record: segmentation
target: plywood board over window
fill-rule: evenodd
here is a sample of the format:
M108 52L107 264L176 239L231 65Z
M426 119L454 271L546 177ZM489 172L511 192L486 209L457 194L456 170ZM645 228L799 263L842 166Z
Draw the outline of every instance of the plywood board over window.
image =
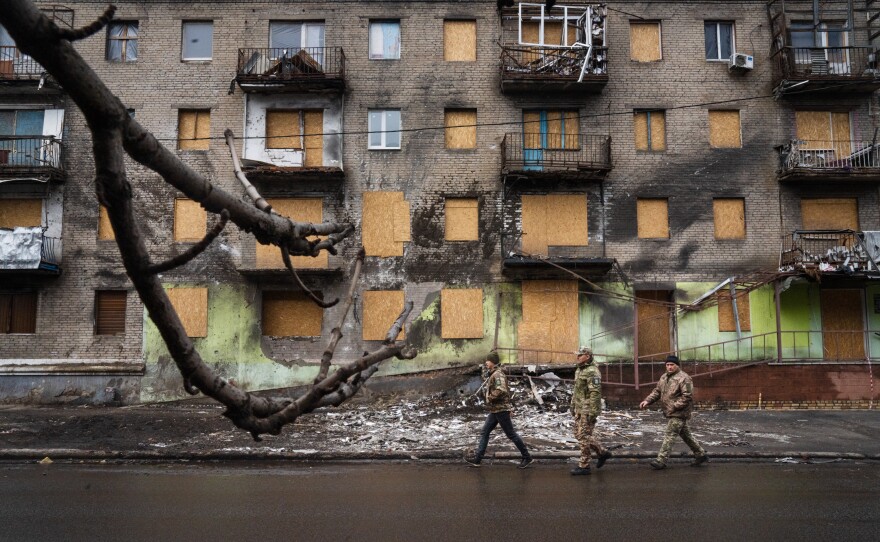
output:
M175 241L186 242L198 242L205 236L207 225L207 212L196 202L192 200L183 198L175 198L174 214L173 237Z
M461 62L472 61L476 60L476 20L444 20L444 60Z
M180 287L167 289L166 292L183 325L188 337L206 337L208 328L208 288L196 288Z
M743 198L715 198L713 202L714 228L716 239L744 239L746 235L745 223L744 202Z
M718 330L722 332L727 332L736 331L736 320L734 319L733 306L730 292L726 290L722 290L717 293L718 309ZM737 312L741 331L751 331L750 318L750 314L749 293L740 290L736 295Z
M548 256L550 246L588 246L587 196L583 194L553 194L549 195L522 195L522 251L527 254Z
M40 227L42 224L42 206L43 200L38 198L24 198L22 199L0 199L0 228L7 228L12 229L16 227Z
M647 62L662 60L661 45L661 27L659 22L654 22L630 21L631 55L631 60L639 62Z
M319 167L323 166L323 110L307 110L303 112L304 139L305 155L303 163L304 167Z
M404 292L399 290L376 290L363 292L362 340L383 341L391 327L403 309L405 299ZM402 329L396 340L401 340L405 339L405 334Z
M270 198L266 200L279 215L301 222L318 223L323 222L323 200L319 198ZM284 268L284 264L279 249L276 245L265 245L257 243L256 248L256 267L261 268L267 268L271 269ZM298 269L325 269L328 265L328 254L325 250L316 257L304 256L291 256L291 264ZM321 238L319 236L309 237L310 240Z
M445 239L448 241L475 241L479 239L478 214L478 200L475 198L447 198L445 202Z
M798 139L803 141L803 149L808 150L833 150L838 158L849 156L852 152L851 141L851 134L850 113L846 112L816 111L795 111L796 135Z
M301 111L297 110L266 110L266 149L303 149L302 134L302 120Z
M316 337L322 334L322 326L323 310L302 292L296 291L263 291L262 296L262 314L261 323L262 335L280 337Z
M476 135L477 111L474 109L448 109L444 111L445 121L445 145L447 149L472 149L476 148Z
M178 148L181 150L208 150L210 139L210 110L180 110L178 117Z
M102 204L99 208L98 238L100 240L115 240L115 233L112 227L107 209Z
M483 289L442 289L441 294L441 336L446 339L469 339L484 338Z
M802 229L807 230L859 230L858 205L856 198L842 198L808 199L801 199Z
M666 149L665 134L665 112L660 110L652 110L650 111L635 111L633 117L635 146L636 150L647 151L662 151Z
M708 110L709 128L709 139L711 148L742 148L740 116L740 111L722 110Z
M579 342L579 314L577 281L555 280L530 280L522 282L522 319L518 327L518 348L523 349L522 362L529 363L564 362L571 360ZM545 352L532 352L528 350L540 350Z
M363 193L362 240L367 256L389 257L394 256L403 256L404 243L410 241L410 215L409 202L404 199L403 192L384 192L376 191Z
M664 198L639 198L637 201L637 219L638 237L648 239L662 239L669 238L668 205L668 200Z

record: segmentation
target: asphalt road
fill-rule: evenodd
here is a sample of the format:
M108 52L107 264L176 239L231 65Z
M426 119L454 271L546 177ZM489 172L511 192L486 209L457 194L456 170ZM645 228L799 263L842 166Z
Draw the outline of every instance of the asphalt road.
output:
M876 540L880 529L880 464L874 462L811 464L713 462L697 470L680 463L656 473L643 464L612 462L589 477L572 477L563 462L538 463L532 469L518 470L513 462L496 462L475 470L461 465L387 462L338 464L270 463L48 465L0 464L0 540L504 540L676 541L699 540Z

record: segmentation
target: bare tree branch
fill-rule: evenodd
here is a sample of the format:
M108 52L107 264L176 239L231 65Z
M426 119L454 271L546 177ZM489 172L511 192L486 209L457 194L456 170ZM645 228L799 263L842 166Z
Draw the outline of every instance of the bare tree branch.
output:
M345 304L339 318L338 324L331 330L331 338L322 356L321 363L318 374L315 379L315 385L326 377L338 342L343 336L341 330L350 309L353 303L355 288L359 279L365 257L365 252L362 247L356 258L350 286L345 299Z
M234 135L231 129L225 129L224 134L228 148L229 147L233 163L234 174L244 187L248 195L252 200L257 208L267 213L271 212L272 208L270 204L264 199L250 182L244 174L241 168L241 164L234 146Z
M207 233L203 239L182 253L164 262L150 266L148 272L155 274L163 272L185 264L201 254L222 231L225 227L229 218L229 213L224 209L220 214L220 221Z
M292 264L289 253L285 247L281 247L281 253L283 262L300 287L309 297L314 303L323 308L329 308L337 304L339 300L338 298L330 302L325 302L321 299L308 288L307 288L298 275Z
M58 39L63 39L71 41L81 40L95 34L107 25L112 19L117 8L111 4L99 18L87 26L76 29L63 29L56 26L56 35Z

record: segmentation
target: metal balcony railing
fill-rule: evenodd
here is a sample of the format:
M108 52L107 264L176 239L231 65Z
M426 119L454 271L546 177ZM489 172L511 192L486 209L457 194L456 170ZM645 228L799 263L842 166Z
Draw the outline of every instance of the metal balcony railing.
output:
M0 136L0 169L11 167L28 168L50 168L60 170L62 166L62 150L61 141L52 136Z
M785 46L776 51L773 55L779 74L783 79L831 79L874 78L880 76L880 70L877 63L878 59L873 47L861 46L833 47L797 47Z
M42 239L41 252L41 267L47 266L56 267L61 263L60 254L61 238L49 237L44 235Z
M580 79L583 71L584 78L607 76L607 47L545 47L516 45L518 46L502 46L502 78L532 79L548 81L557 80L571 81Z
M238 56L237 79L257 83L299 82L312 80L317 81L324 79L345 79L345 55L341 47L308 47L300 49L290 48L253 48L239 49Z
M518 132L506 134L502 143L503 169L510 171L606 171L612 169L610 136L590 135L573 135L546 133L529 134Z
M783 237L782 248L780 256L780 270L787 271L809 268L816 268L822 272L842 272L847 273L877 271L876 262L878 254L873 255L865 241L865 233L851 230L797 230Z
M44 68L31 57L22 53L16 46L0 46L0 80L21 79L25 80L38 79L42 77L45 72Z
M787 144L779 147L781 167L783 173L798 169L807 169L819 171L826 170L842 170L854 172L876 170L880 174L880 141L840 140L792 140Z

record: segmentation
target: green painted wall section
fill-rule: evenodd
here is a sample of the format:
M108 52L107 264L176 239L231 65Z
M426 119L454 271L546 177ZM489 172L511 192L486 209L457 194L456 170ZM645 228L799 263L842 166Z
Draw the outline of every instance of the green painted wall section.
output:
M780 295L780 304L782 312L782 358L822 359L823 355L821 324L821 311L818 285L814 283L794 282Z
M875 296L880 296L880 285L871 285L866 288L867 328L873 333L869 333L869 339L868 343L869 353L872 358L880 357L880 329L880 312L875 311L875 307L874 300Z
M616 299L608 295L608 292L633 296L633 291L620 283L602 283L598 285L607 291L580 295L580 344L591 346L599 361L608 361L620 359L632 359L633 345L633 323L634 315L633 304L625 299Z

